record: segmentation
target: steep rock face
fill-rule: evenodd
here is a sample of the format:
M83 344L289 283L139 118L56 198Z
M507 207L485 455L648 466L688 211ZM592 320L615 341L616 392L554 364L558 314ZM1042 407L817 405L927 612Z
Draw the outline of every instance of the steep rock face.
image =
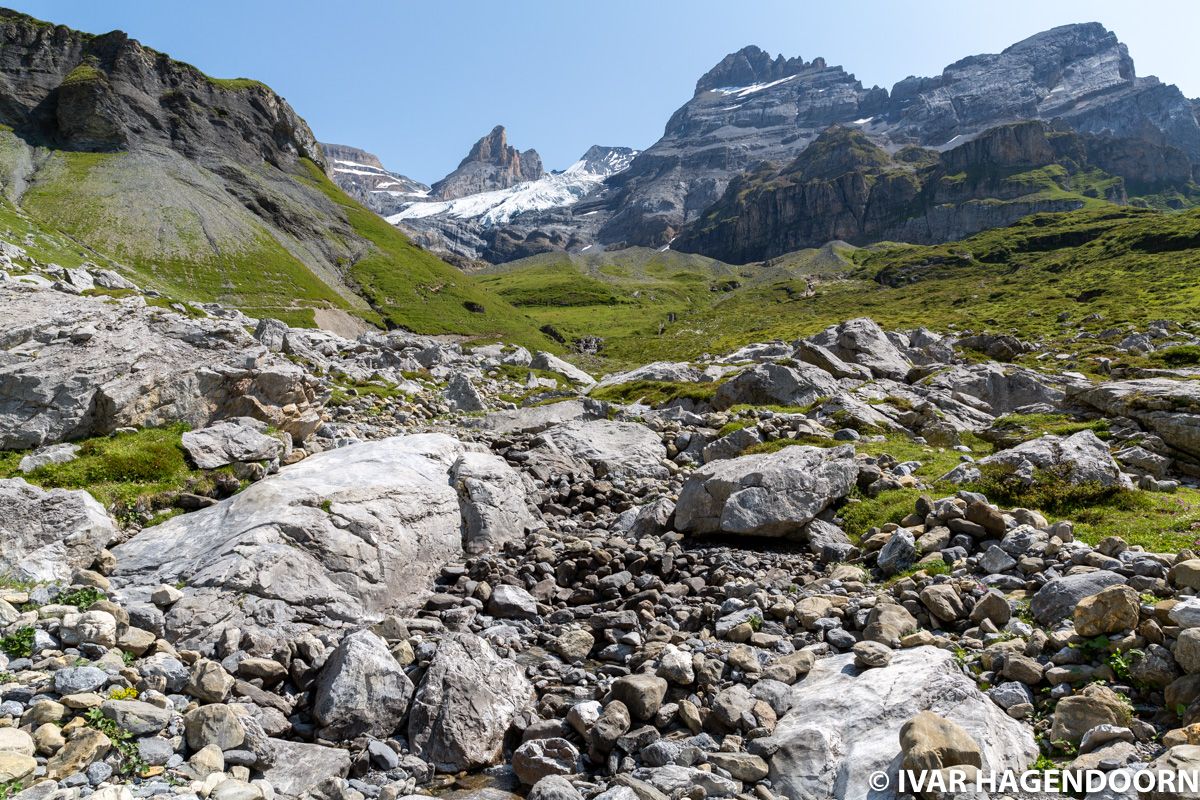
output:
M770 59L758 47L749 47L729 56L698 81L695 96L669 119L663 137L633 161L629 170L610 182L609 207L613 214L598 234L602 242L660 246L669 242L684 222L717 201L731 176L763 160L788 160L795 157L826 128L835 123L873 116L883 110L887 91L878 88L866 89L850 74L818 58L813 61Z
M44 23L13 11L0 9L0 121L34 143L71 150L110 151L153 145L170 148L189 158L231 159L251 165L266 161L276 166L289 164L301 156L323 164L323 155L309 127L281 97L261 83L244 79L220 80L208 77L199 70L146 47L119 30L98 36Z
M326 155L328 172L337 185L350 196L382 216L394 214L408 203L428 196L430 187L406 176L387 170L377 156L358 148L345 145L322 143L321 147Z
M1095 197L1123 203L1126 199L1122 171L1143 186L1185 176L1187 169L1173 170L1183 155L1175 149L1053 130L1038 121L996 127L944 154L908 146L893 156L856 128L831 127L783 170L768 166L733 179L721 200L681 233L672 248L704 254L734 263L744 263L835 240L860 244L889 239L928 243L959 239L985 229L1009 224L1033 212L1074 210ZM1088 173L1086 186L1078 185L1077 176L1101 166L1089 160L1092 154L1116 176Z
M610 181L603 208L609 216L598 235L604 245L665 245L683 226L720 198L732 177L767 159L783 164L792 160L832 124L855 126L876 137L891 151L910 144L939 149L955 146L989 128L1018 120L1057 121L1080 133L1119 137L1177 151L1165 166L1161 150L1148 158L1125 153L1123 161L1145 161L1141 171L1180 174L1183 160L1200 160L1200 128L1192 104L1179 90L1152 77L1138 78L1125 46L1099 24L1068 25L1038 34L996 54L972 56L947 67L939 77L904 79L889 92L880 88L867 89L841 68L827 66L823 60L773 59L754 46L730 55L698 81L695 96L672 116L661 139L637 157L627 172Z
M504 127L498 125L488 134L475 143L468 154L454 171L432 186L431 196L436 199L447 200L499 189L504 189L519 183L536 180L544 174L540 157L533 148L522 152L507 144L507 135Z

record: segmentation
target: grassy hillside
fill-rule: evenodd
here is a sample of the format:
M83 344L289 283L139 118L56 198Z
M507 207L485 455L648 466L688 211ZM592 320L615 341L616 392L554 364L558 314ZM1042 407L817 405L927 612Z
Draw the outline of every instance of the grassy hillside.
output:
M568 341L591 335L604 337L604 359L613 364L637 364L674 350L667 342L738 295L775 281L804 286L804 275L835 273L846 268L849 263L841 254L853 250L841 245L791 254L765 265L732 266L703 256L638 248L589 255L553 253L490 267L476 274L480 283Z
M527 318L440 259L412 245L404 235L344 195L313 162L301 161L293 174L265 164L253 168L224 163L216 172L168 150L144 149L136 152L90 153L32 148L9 131L0 131L0 175L6 200L0 219L11 231L37 230L60 246L38 260L72 265L88 260L115 267L139 283L176 299L227 304L254 316L274 316L295 325L313 325L315 309L331 309L361 318L369 325L399 327L430 334L457 334L475 338L500 338L542 348L554 345Z
M564 297L561 274L549 269L550 263L527 260L491 270L481 280L538 320L556 325L571 336L594 335L605 337L604 357L614 366L662 358L683 359L730 350L750 341L804 336L852 316L871 316L886 327L987 330L1048 337L1073 352L1106 350L1104 345L1072 341L1080 329L1093 332L1129 324L1143 327L1155 318L1192 322L1200 305L1200 210L1166 212L1099 204L1070 213L1033 215L1010 227L985 232L960 242L931 246L884 244L856 250L842 246L835 257L828 250L804 251L761 264L733 267L716 264L658 271L659 289L647 295L643 274L644 250L607 253L602 267L560 258L556 268L593 279L618 298L591 303L585 289L593 284L576 280L559 306L545 300ZM730 273L740 285L721 292L713 287ZM669 264L683 256L664 253L655 256ZM691 303L671 299L688 294Z
M333 279L323 280L249 211L233 203L217 177L177 156L127 153L89 153L50 151L40 155L41 161L19 203L34 221L73 239L87 249L118 262L134 281L180 299L221 302L253 313L285 317L294 322L312 322L312 308L338 308L369 316L370 309L347 292L335 292Z

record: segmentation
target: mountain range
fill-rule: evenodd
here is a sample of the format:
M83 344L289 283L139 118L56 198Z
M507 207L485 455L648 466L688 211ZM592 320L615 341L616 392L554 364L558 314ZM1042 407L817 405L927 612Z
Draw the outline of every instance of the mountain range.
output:
M434 195L416 198L388 218L426 246L458 261L480 259L496 263L548 251L581 252L635 246L684 248L721 258L747 259L825 243L833 233L862 243L893 234L921 242L945 241L1010 222L1030 211L1076 208L1090 199L1179 207L1191 203L1195 165L1200 162L1200 104L1155 77L1138 77L1126 46L1099 23L1067 25L1037 34L995 54L969 56L946 67L938 77L908 77L888 89L864 86L850 73L821 59L773 57L753 45L729 55L698 79L693 97L668 118L663 137L642 152L627 150L563 194L545 190L543 175L527 170L532 151L518 152L506 144L502 127L480 140ZM871 202L870 220L859 219L851 226L821 220L827 205L818 196L835 188L830 175L805 192L805 209L763 209L796 200L766 199L780 181L794 189L815 166L800 157L817 141L822 143L819 171L829 169L847 154L829 160L832 143L865 143L870 157L845 163L849 183L875 185L883 172L897 193L856 188L858 199L834 200L842 213ZM1029 140L993 130L1027 120L1045 123L1041 135L1028 130ZM988 161L1000 139L1020 147L1042 137L1035 151L1002 154L999 164ZM738 194L753 185L757 216L732 225L733 216L747 210ZM949 163L974 176L963 191L951 191ZM932 185L920 174L925 167L943 170ZM978 181L978 175L995 167L1008 174ZM1049 173L1008 180L1025 172L1052 168ZM985 209L986 200L1001 200L1004 209ZM844 131L832 140L825 135L834 128ZM984 146L963 147L982 136ZM563 174L584 172L576 163Z
M763 261L839 241L861 246L890 240L933 246L1017 222L1026 216L1123 205L1162 209L1190 207L1200 196L1195 180L1200 151L1197 103L1155 78L1137 77L1126 47L1098 23L1071 25L1041 33L996 54L964 58L933 78L907 78L889 89L863 87L852 75L819 59L772 57L753 46L729 55L698 79L693 97L669 117L663 137L645 150L596 144L562 171L546 170L536 149L512 145L502 125L478 139L452 173L429 185L409 178L354 145L321 143L304 120L279 94L254 79L216 79L116 31L96 36L0 9L0 224L23 235L40 261L71 267L88 261L124 274L168 299L224 303L252 314L352 333L372 326L511 341L552 351L589 338L585 320L549 318L537 311L545 286L525 290L480 269L528 259L540 280L548 275L541 255L591 256L628 251L628 261L667 279L674 263L697 272L698 286L721 294L742 281L720 265ZM653 250L690 252L718 262L647 258ZM607 260L599 275L624 268Z

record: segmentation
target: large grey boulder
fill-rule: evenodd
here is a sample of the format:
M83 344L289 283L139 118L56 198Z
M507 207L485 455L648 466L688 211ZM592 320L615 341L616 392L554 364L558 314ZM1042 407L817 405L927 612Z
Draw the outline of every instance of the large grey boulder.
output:
M584 386L590 386L596 383L594 378L583 370L570 363L547 352L539 351L530 362L532 368L555 372L562 375L572 382Z
M1106 570L1097 570L1051 579L1037 591L1030 600L1030 609L1036 620L1045 625L1052 625L1072 615L1075 608L1083 599L1094 595L1111 586L1125 583L1125 578L1117 573Z
M48 491L32 485L20 478L0 479L0 544L0 574L31 581L68 580L75 569L90 567L104 547L118 538L118 531L103 507L87 491L54 489Z
M283 453L283 443L277 438L266 434L266 423L250 418L240 417L229 420L225 420L199 430L185 432L182 436L182 447L196 466L201 469L215 469L232 463L266 461L278 458Z
M1083 430L1066 437L1048 434L991 455L973 464L962 464L943 476L942 480L960 483L978 480L989 466L1003 467L1012 472L1016 478L1027 484L1036 483L1042 471L1051 471L1071 484L1092 484L1103 487L1131 488L1131 483L1112 456L1106 444L1091 430Z
M488 413L481 417L469 418L463 421L466 426L492 431L498 434L537 433L562 423L580 420L596 420L606 418L606 404L599 401L570 399L547 404Z
M831 327L809 339L811 343L825 348L843 361L866 367L875 377L904 380L912 365L904 355L888 338L884 331L870 318L856 318Z
M894 799L901 752L900 731L918 712L930 711L962 727L980 748L984 770L1025 770L1038 753L1030 730L1012 718L978 690L973 680L962 674L949 651L927 646L896 651L888 665L863 671L854 666L852 653L818 660L805 679L791 690L791 709L780 720L771 738L778 748L770 759L770 775L774 791L793 800L826 800L832 797ZM891 788L882 792L869 789L868 779L876 770L889 773Z
M450 473L470 447L444 434L422 434L358 444L313 455L213 506L149 528L113 550L118 566L111 580L135 599L149 586L183 584L183 597L165 612L169 635L193 646L211 646L228 626L277 639L287 638L314 625L358 625L381 618L385 612L413 603L444 563L462 556L466 521L491 518L473 506L477 495L507 496L510 487L520 485L518 474L494 464L475 492L458 492Z
M760 364L746 370L723 383L716 391L712 403L719 410L742 404L805 407L822 398L826 398L839 392L840 386L830 373L810 364L797 362L789 366L774 363Z
M109 432L123 426L143 427L183 421L198 429L221 417L250 416L304 439L319 425L317 382L302 369L257 342L235 320L193 319L168 310L147 306L140 295L113 301L0 282L0 317L5 323L0 335L0 449L22 449Z
M827 448L795 445L770 454L755 454L708 464L692 473L682 487L675 509L676 529L695 534L728 533L776 537L799 534L819 514L848 495L855 484L858 473L854 448L849 445Z
M735 457L739 455L748 448L764 441L756 426L736 430L705 445L702 450L703 463L707 463Z
M456 633L442 639L412 702L408 729L409 741L414 753L445 773L490 766L500 761L504 737L515 716L533 702L534 690L517 662L500 658L484 640L469 633Z
M543 431L535 440L535 447L530 450L531 463L552 471L567 472L601 478L633 478L644 477L665 478L669 472L664 464L666 452L659 435L645 426L634 423L604 420L566 422Z
M1010 413L1027 406L1044 404L1059 405L1064 398L1068 380L1059 376L1048 376L1026 367L990 362L985 364L955 365L938 372L923 382L928 389L959 397L975 405L982 404L984 410L993 415Z
M476 554L495 549L506 542L521 538L527 528L535 522L536 513L530 510L525 487L520 475L501 457L490 453L466 452L455 461L450 471L450 478L460 497L465 525L464 548L466 552Z
M18 465L18 469L23 473L27 474L47 466L69 463L76 460L80 447L69 442L55 445L49 445L38 449L23 456Z
M385 640L368 630L360 630L345 637L326 661L317 684L313 713L320 725L320 737L333 741L348 739L364 734L377 738L385 738L394 732L405 716L414 690L413 684L391 653Z
M660 361L643 365L631 370L607 375L597 384L596 388L619 385L636 381L649 381L684 383L710 382L713 378L702 369L685 362L668 362Z
M826 347L803 340L799 340L793 343L795 358L808 364L815 366L837 378L847 378L863 380L869 380L872 376L871 370L863 366L845 362Z
M291 800L304 796L306 792L329 778L343 778L348 774L351 764L351 756L349 750L299 742L270 739L275 755L275 765L263 773L263 777L274 789L277 796Z
M450 406L453 410L464 412L477 412L486 410L487 404L480 392L466 375L462 373L456 373L451 378L445 390L445 396Z
M1162 378L1148 378L1081 387L1068 393L1070 399L1103 412L1108 416L1126 416L1136 420L1147 429L1156 434L1169 446L1195 460L1200 459L1200 381Z

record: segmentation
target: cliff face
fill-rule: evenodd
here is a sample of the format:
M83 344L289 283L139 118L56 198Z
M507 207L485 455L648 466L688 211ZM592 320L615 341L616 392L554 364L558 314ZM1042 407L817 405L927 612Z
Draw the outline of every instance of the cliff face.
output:
M394 214L408 203L428 196L430 187L406 176L387 170L377 156L359 148L346 145L322 143L321 146L327 158L329 175L348 195L382 216Z
M699 253L733 263L756 261L837 239L859 244L889 239L925 243L959 239L984 229L1007 225L1032 212L1073 210L1093 200L1126 201L1126 181L1147 185L1157 181L1186 179L1188 160L1178 150L1054 130L1043 123L1029 122L997 127L944 154L911 146L891 155L859 130L831 127L786 168L767 166L732 181L720 201L680 234L672 249Z
M197 69L144 46L119 31L97 36L46 23L0 8L0 120L30 143L66 150L97 151L137 150L149 146L166 147L194 160L232 160L249 165L265 162L281 167L292 165L299 156L324 164L323 154L308 126L280 96L261 83L244 79L226 80L211 79Z
M454 171L431 186L431 197L441 200L450 200L477 193L508 188L516 184L536 180L543 176L544 172L540 156L532 149L521 152L507 143L506 129L502 126L496 126L491 132L475 143L468 154Z

